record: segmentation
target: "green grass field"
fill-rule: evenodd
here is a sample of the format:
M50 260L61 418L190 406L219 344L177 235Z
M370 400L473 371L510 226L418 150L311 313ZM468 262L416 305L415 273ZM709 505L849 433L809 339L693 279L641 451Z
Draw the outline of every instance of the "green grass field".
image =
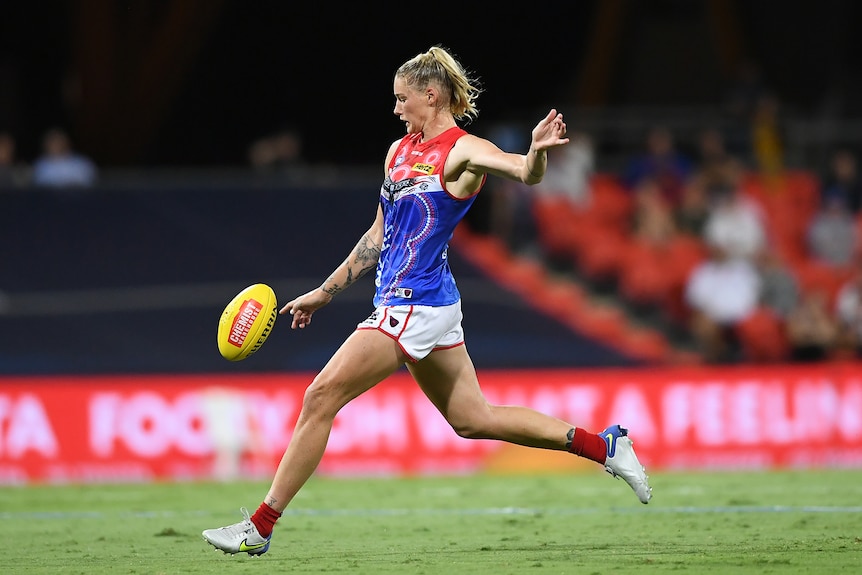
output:
M625 484L599 471L571 475L446 477L403 479L312 479L277 525L269 553L259 558L223 555L201 540L201 530L239 521L238 507L256 508L269 485L261 483L7 487L0 490L0 536L7 546L0 563L0 573L126 574L319 573L383 574L493 574L796 573L808 574L862 573L862 469L818 472L665 474L653 475L654 499L648 506L641 505Z

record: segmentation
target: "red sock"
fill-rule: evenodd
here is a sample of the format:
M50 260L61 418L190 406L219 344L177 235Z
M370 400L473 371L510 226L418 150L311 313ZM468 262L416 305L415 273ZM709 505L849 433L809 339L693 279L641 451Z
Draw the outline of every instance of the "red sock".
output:
M575 428L569 449L571 453L597 462L601 464L605 463L607 455L607 445L603 439L597 434L589 433L581 428Z
M282 513L277 512L271 507L265 503L261 503L261 504L251 517L251 521L255 526L262 537L269 537L277 520L281 517Z

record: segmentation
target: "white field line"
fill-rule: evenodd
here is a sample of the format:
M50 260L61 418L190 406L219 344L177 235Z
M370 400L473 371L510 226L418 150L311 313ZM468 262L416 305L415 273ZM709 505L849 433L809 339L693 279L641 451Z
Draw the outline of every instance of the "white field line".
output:
M616 508L567 508L563 507L549 508L525 508L517 507L438 509L432 508L346 509L289 509L284 512L284 516L321 517L439 516L496 516L505 515L538 516L546 515L565 516L601 514L639 514L643 513L678 514L760 514L783 513L824 513L855 514L862 513L862 506L746 506L682 506L664 507L652 506ZM43 512L0 512L0 520L48 520L130 518L136 519L182 517L212 517L224 514L203 510L178 512L170 511L124 512L107 513L95 511Z

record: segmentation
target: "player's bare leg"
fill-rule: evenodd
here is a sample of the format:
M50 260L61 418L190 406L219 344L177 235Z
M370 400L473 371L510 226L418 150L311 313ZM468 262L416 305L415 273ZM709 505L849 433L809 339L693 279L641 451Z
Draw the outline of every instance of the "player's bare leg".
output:
M609 473L626 481L642 503L647 503L652 496L645 470L636 457L627 430L618 425L610 426L600 435L589 433L562 420L526 407L516 406L502 406L489 404L481 390L475 370L464 345L449 349L436 351L416 364L408 364L408 368L420 387L460 436L473 439L495 439L530 447L569 451L603 464Z
M406 358L396 343L389 337L375 330L356 330L342 345L306 390L301 411L289 444L279 464L265 502L277 511L282 512L316 469L324 453L335 416L342 407L393 373L405 362Z
M400 367L407 359L392 339L375 330L356 330L342 345L306 390L301 411L289 444L279 464L267 496L253 517L243 508L244 519L235 525L203 531L203 538L218 549L230 554L245 552L251 555L261 555L268 550L274 522L314 472L323 457L335 416L343 406L381 381Z
M415 364L408 364L408 369L426 395L460 436L473 439L495 439L532 447L561 450L567 450L567 435L572 425L557 418L520 406L497 406L489 404L481 391L474 367L465 347L462 345L454 348L432 352L428 357Z

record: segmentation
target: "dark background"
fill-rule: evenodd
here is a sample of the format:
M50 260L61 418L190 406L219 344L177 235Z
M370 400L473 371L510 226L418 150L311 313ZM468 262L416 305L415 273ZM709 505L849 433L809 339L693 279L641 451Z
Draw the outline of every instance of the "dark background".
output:
M388 143L402 134L403 128L392 116L392 73L403 61L439 42L451 49L467 68L476 72L486 91L479 100L481 114L473 129L480 132L511 118L537 118L552 105L569 112L587 107L721 105L745 62L756 64L764 82L792 113L859 115L860 3L849 0L806 2L727 0L615 0L481 4L482 10L470 3L347 3L217 0L46 0L35 2L4 2L0 14L0 130L12 131L18 141L20 158L30 162L38 153L40 135L50 126L61 125L70 132L77 147L103 166L243 166L250 142L284 127L298 128L304 140L304 158L313 164L380 162Z
M362 5L224 0L47 0L0 3L0 129L16 136L20 161L31 163L39 155L41 135L54 125L67 129L76 148L94 160L105 177L90 191L11 189L0 200L0 373L156 372L318 369L356 324L370 313L371 280L344 295L304 333L276 327L272 340L253 360L230 365L217 354L214 328L226 302L249 283L271 283L282 302L317 285L336 266L373 218L383 154L405 129L393 114L392 76L398 65L435 44L447 46L482 82L481 113L471 130L486 135L501 123L523 123L523 135L551 106L563 110L572 129L602 115L606 125L625 117L629 145L640 145L637 129L664 114L683 118L693 128L726 110L732 96L751 91L776 95L786 115L849 126L862 115L862 75L859 70L861 2L829 0L814 3L734 0L619 0L476 4L404 3ZM472 356L479 367L620 366L639 362L535 311L460 258L455 249L451 261L465 298L465 323ZM303 181L269 179L264 185L245 170L227 180L223 168L247 168L249 145L286 127L301 133L304 160L314 168ZM625 150L622 132L601 134L598 161ZM757 70L754 84L740 82L740 70ZM844 134L858 145L860 134Z

